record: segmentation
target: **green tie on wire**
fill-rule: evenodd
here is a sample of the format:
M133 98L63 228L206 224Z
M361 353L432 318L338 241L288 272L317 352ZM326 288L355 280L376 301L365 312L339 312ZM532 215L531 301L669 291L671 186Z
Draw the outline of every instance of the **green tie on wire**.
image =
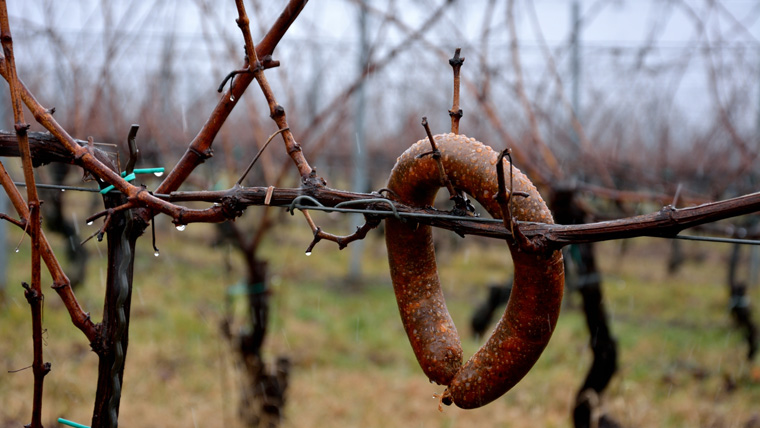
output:
M74 422L61 418L58 418L58 423L59 423L73 427L78 428L89 428L91 427Z
M163 167L158 167L156 168L152 168L136 169L130 174L126 176L126 171L121 172L121 176L125 178L126 181L130 181L134 180L137 174L147 174L152 173L157 174L161 174L165 171ZM114 189L114 185L110 185L100 190L100 194L105 194Z

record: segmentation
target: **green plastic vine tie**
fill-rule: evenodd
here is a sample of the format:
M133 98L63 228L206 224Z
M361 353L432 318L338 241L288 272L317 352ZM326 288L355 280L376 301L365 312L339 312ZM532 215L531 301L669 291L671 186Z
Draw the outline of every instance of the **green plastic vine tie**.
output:
M74 422L62 418L58 418L58 423L66 425L77 428L89 428L91 427Z

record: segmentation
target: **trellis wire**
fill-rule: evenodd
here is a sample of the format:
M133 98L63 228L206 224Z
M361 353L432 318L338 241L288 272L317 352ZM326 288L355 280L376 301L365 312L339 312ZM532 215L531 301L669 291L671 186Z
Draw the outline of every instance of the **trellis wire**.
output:
M333 207L292 204L287 209L291 208L323 211L328 212L355 213L382 216L387 217L396 216L414 218L422 218L466 221L470 221L480 223L495 223L502 224L504 220L491 218L475 217L467 217L444 214L412 213L365 209L350 209ZM756 245L760 246L760 240L756 240L733 238L707 237L703 237L691 235L677 235L675 236L650 236L657 238L712 242L719 243L734 243L746 245Z
M466 221L477 223L503 224L503 220L499 219L479 217L467 217L448 214L440 214L405 212L397 211L391 200L384 198L353 200L343 202L333 207L325 206L313 197L306 195L301 195L293 199L290 205L282 207L292 212L293 209L345 213L352 213L378 216L382 217L411 218ZM658 238L724 243L730 243L760 246L760 240L756 240L736 238L728 238L686 235L677 235L675 236L651 236ZM374 203L387 203L392 209L390 210L361 209L340 207L354 203ZM92 192L97 193L100 189L70 186L43 184L37 184L37 188ZM171 195L154 193L154 196L161 198L168 199ZM297 202L301 200L307 200L315 205L305 205ZM19 186L24 186L24 182L13 182Z

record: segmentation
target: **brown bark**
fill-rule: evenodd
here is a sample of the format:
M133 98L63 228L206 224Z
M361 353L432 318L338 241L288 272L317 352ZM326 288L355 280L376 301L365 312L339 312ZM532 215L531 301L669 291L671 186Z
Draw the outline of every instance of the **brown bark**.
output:
M100 329L100 340L97 347L93 349L97 354L99 359L97 388L91 428L117 427L120 401L123 382L124 365L127 353L135 245L138 234L132 224L130 211L115 213L110 220L110 226L107 231L108 263L103 319ZM123 195L105 196L106 207L117 206L125 201Z

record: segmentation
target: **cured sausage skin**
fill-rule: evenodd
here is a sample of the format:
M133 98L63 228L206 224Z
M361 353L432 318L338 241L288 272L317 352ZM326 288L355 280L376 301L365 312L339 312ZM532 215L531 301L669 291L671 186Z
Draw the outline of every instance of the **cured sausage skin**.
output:
M564 284L564 271L561 251L525 252L512 242L508 242L514 265L514 285L506 310L486 343L463 365L461 342L445 304L438 277L431 228L391 218L386 220L386 239L392 282L404 327L420 366L431 381L449 386L443 395L462 408L480 407L500 397L524 377L537 360L548 342L558 319ZM499 155L489 147L464 135L447 134L434 136L446 173L454 188L464 191L477 200L493 217L501 218L501 210L495 198L498 191L496 165ZM416 143L400 156L390 175L388 186L398 201L414 207L432 206L437 192L443 185L436 161L430 156L418 156L431 151L429 140L425 139ZM513 167L513 191L526 192L530 197L512 197L511 214L520 221L554 223L551 214L535 187L525 175Z

